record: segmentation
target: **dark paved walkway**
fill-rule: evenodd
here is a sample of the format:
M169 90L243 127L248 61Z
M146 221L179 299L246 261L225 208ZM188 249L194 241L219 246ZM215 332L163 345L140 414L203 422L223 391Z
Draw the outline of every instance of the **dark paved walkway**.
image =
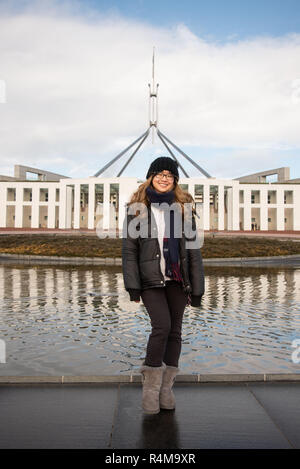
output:
M300 448L300 383L293 382L275 383L250 383L236 384L176 383L175 392L177 403L176 411L163 411L153 416L144 415L141 409L141 384L76 384L0 385L0 448L89 448L124 449L140 448L159 449L244 448Z

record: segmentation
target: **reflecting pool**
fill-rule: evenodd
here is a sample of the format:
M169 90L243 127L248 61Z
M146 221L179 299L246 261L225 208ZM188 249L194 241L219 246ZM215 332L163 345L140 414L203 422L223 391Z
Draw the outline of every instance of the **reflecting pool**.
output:
M151 329L149 317L143 303L130 302L128 293L124 290L121 266L69 266L2 264L0 268L0 338L6 343L6 363L0 363L0 375L110 375L137 371L144 357L147 338ZM206 292L200 308L186 307L183 325L183 340L180 367L182 373L249 373L300 372L300 363L293 363L292 354L295 350L292 346L293 339L300 339L300 268L269 268L209 267L205 268L206 280Z

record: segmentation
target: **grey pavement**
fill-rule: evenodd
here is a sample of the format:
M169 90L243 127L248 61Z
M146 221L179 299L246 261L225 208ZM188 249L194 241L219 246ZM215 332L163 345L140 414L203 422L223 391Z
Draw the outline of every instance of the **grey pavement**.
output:
M142 412L141 404L142 388L140 383L110 383L48 384L0 384L0 448L83 448L120 449L242 449L283 449L300 448L300 382L255 382L233 383L190 383L176 382L174 388L177 404L175 411L162 410L158 415L147 415Z

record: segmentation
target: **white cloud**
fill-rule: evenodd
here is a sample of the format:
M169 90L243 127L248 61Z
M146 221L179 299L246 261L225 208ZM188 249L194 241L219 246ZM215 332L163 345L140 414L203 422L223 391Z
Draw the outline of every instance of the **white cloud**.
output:
M0 104L5 104L6 100L6 86L5 81L0 79Z
M300 148L299 124L300 120L300 33L279 38L261 37L222 44L206 41L194 35L182 24L170 30L123 19L115 14L107 17L89 11L84 15L73 1L66 3L49 1L24 13L7 13L3 5L0 14L0 35L1 79L6 83L6 104L0 107L1 174L7 166L7 158L14 164L29 164L72 176L91 175L144 131L148 123L148 83L151 78L152 46L156 46L156 77L159 84L159 125L161 130L180 146L240 148L232 157L232 162L236 162L236 153L240 154L241 165L247 150L253 151L278 150L282 148Z

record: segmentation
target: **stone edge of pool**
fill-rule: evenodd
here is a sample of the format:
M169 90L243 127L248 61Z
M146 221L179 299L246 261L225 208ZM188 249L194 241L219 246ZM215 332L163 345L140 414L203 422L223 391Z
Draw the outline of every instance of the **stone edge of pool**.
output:
M141 383L141 374L125 374L123 375L93 375L71 376L0 376L0 384L69 384L76 384L117 383ZM179 374L176 379L176 382L183 383L227 383L258 382L285 382L300 381L300 372L298 373L267 373L249 374L245 373L227 374Z
M52 256L30 255L18 254L0 253L0 261L16 261L26 263L71 264L108 265L122 265L122 258L110 258L88 257L72 257ZM225 258L213 258L203 259L204 265L225 265L229 266L250 265L255 266L264 264L264 266L271 265L300 265L300 254L293 254L295 255L277 256L253 257Z

